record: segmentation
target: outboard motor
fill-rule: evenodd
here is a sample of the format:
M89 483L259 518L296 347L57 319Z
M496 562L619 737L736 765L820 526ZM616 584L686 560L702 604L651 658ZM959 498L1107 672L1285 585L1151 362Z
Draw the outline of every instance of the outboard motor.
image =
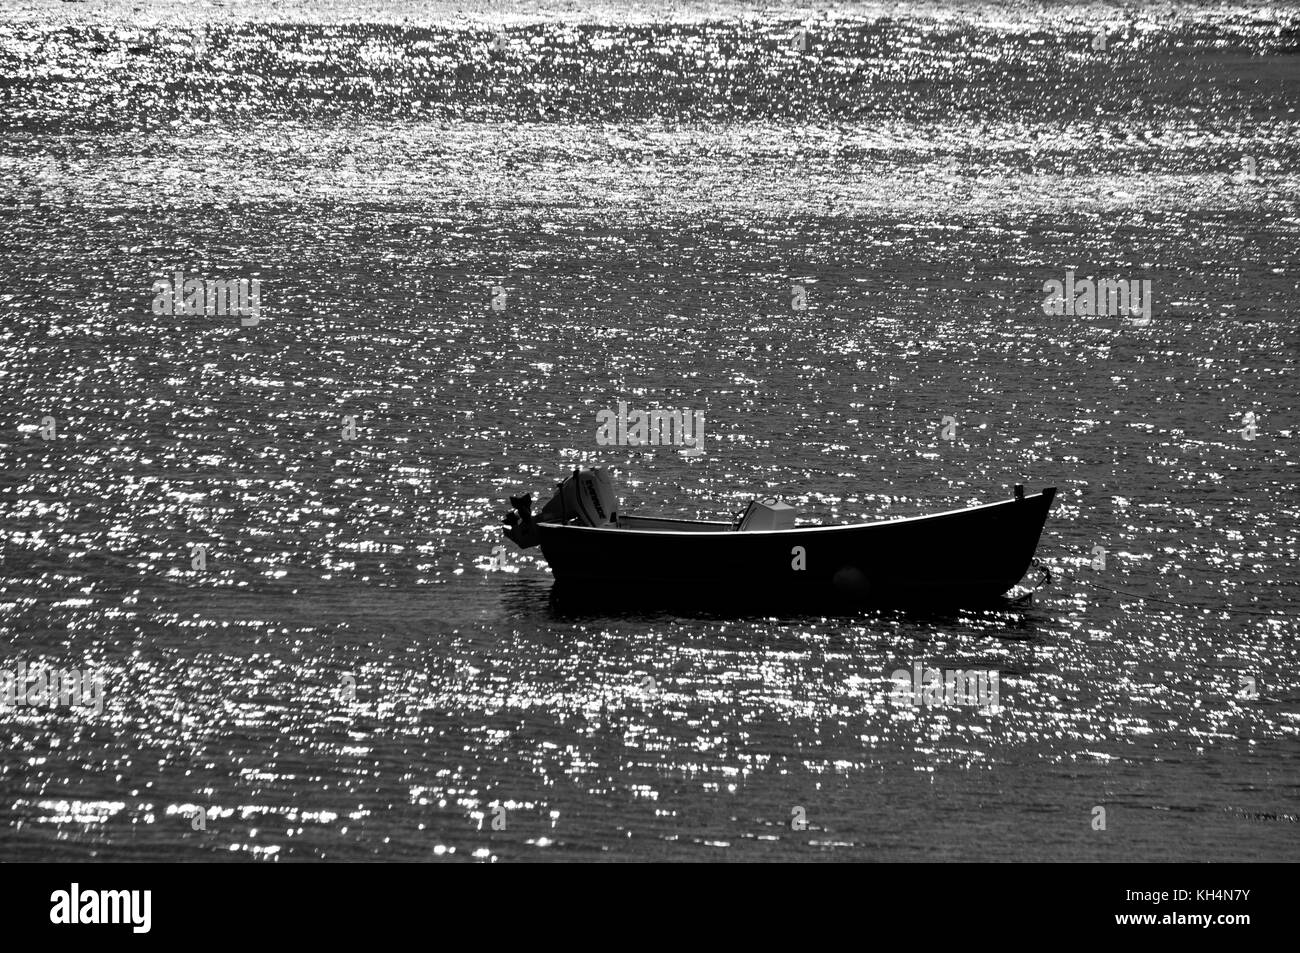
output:
M610 525L616 521L617 502L612 482L606 471L599 469L582 470L576 469L573 474L557 485L557 493L542 507L535 520L531 511L531 494L509 498L514 511L507 513L505 535L522 548L530 548L541 542L536 523L576 524L586 526Z

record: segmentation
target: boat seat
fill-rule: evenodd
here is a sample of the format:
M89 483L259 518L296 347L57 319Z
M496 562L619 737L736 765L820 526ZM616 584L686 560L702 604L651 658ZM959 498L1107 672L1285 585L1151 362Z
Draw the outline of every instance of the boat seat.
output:
M769 499L764 501L752 500L737 525L738 532L793 529L795 525L795 509L791 506L775 499Z

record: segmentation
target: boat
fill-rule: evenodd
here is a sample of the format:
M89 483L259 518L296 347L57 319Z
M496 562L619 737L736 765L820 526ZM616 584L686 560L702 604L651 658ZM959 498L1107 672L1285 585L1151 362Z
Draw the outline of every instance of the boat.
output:
M927 515L845 525L797 525L793 508L774 499L754 500L731 520L709 521L633 515L621 512L606 470L577 470L557 485L557 492L534 517L531 494L511 497L512 511L505 515L505 535L523 549L539 546L559 588L578 595L614 596L631 592L642 606L655 601L839 603L977 605L999 600L1017 585L1030 569L1054 495L1055 486L1027 496L1019 483L1009 499Z

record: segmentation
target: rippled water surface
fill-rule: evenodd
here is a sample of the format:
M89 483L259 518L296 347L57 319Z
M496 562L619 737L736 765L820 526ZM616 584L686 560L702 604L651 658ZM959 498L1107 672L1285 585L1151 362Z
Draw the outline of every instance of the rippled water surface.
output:
M0 662L94 670L105 679L104 710L0 709L0 859L667 859L1044 860L1295 859L1300 771L1297 472L1300 15L1296 8L1162 3L1122 20L1111 6L849 5L803 10L702 2L648 8L416 3L180 4L21 1L0 14ZM843 522L920 514L1000 498L1017 482L1060 489L1038 553L1057 578L1032 604L995 611L726 616L661 612L653 587L619 611L557 603L536 549L491 563L507 495L546 487L579 463L614 468L626 509L689 517L730 515L755 494L783 496L809 521ZM596 413L619 403L705 411L705 455L595 444ZM153 314L152 282L175 273L262 281L261 319ZM999 671L999 708L903 707L890 699L890 672L915 665ZM1066 274L1151 281L1153 319L1044 313L1044 283Z

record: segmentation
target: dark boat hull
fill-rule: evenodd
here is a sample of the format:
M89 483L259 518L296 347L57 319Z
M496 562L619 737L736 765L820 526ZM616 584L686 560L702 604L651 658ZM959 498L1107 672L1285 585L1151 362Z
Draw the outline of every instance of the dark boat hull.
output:
M698 532L652 531L539 523L541 548L558 584L568 593L596 598L627 593L643 605L659 602L798 603L829 601L880 604L932 603L978 604L997 599L1018 583L1031 565L1055 490L1050 488L1031 496L923 517L837 527L810 527L760 532Z

